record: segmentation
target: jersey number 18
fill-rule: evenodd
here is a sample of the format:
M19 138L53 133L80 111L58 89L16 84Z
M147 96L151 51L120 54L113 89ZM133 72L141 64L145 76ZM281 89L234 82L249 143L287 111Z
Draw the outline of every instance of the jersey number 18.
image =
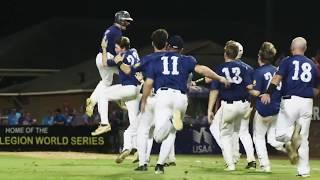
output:
M312 69L311 65L308 63L304 63L301 65L302 73L300 75L300 79L304 82L310 82L312 77L311 71ZM299 80L299 77L300 65L299 61L294 61L291 63L293 63L295 67L294 72L294 76L293 74L292 80Z

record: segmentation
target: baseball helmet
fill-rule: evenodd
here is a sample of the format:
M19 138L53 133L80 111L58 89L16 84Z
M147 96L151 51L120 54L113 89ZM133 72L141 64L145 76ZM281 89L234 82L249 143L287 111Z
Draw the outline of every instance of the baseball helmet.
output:
M242 57L243 53L243 47L239 42L235 42L236 46L237 45L239 49L238 54L236 58L236 59L240 59Z
M117 23L121 25L125 24L124 23L124 21L133 21L133 20L130 15L129 12L125 11L119 11L115 13L115 23Z

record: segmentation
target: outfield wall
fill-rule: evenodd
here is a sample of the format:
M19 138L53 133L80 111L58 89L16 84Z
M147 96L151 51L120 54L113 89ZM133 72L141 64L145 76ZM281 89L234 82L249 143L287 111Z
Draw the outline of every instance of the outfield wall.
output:
M100 136L91 137L90 133L97 127L89 126L78 126L74 127L68 126L2 126L0 129L0 151L79 151L92 152L117 153L120 151L122 143L124 129L118 129L114 127L111 132ZM220 154L221 151L211 134L208 127L185 127L182 131L178 132L176 138L175 149L177 154ZM310 129L310 139L309 137L310 153L310 157L320 157L320 121L312 121ZM153 152L156 153L159 151L160 144L154 143ZM272 154L281 154L268 145L269 153ZM240 151L244 154L244 150L241 144Z

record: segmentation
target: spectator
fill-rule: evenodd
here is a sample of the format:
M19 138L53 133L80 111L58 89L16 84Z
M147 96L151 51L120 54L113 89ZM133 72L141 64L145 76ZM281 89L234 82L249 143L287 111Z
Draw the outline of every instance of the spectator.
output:
M18 125L19 123L19 119L21 118L21 114L20 112L16 112L18 111L14 108L10 110L8 116L8 124L11 125Z
M56 125L66 125L67 121L66 117L61 113L61 108L60 110L59 108L55 110L54 115L53 124Z
M320 78L320 49L318 49L316 53L316 54L312 59L316 65L317 69L318 69L317 74L318 78Z
M23 114L19 120L19 124L26 125L35 125L37 121L36 120L35 118L32 118L30 113L28 112L24 113Z
M45 115L45 116L42 120L42 125L50 126L53 125L54 120L54 116L52 111L50 110L49 110L47 115Z
M89 125L89 118L86 114L85 112L84 114L84 108L85 107L81 106L79 112L76 112L75 108L74 111L75 116L73 122L72 120L72 125L75 126L85 125Z

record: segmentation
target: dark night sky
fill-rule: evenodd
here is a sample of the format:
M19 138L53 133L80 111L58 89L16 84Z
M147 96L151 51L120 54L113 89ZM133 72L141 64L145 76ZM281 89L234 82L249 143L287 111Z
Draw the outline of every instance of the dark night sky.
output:
M309 53L311 54L320 46L319 41L319 34L320 30L318 9L314 1L300 1L264 0L212 1L208 4L209 1L194 1L189 0L181 1L162 1L156 0L143 2L131 0L127 2L119 0L115 1L105 0L44 0L40 1L26 0L8 0L0 2L0 21L1 25L0 34L0 38L47 20L54 17L69 17L101 19L105 19L112 18L116 10L127 9L135 20L135 25L139 27L139 23L148 20L152 22L162 21L165 27L165 22L178 22L181 29L181 34L189 36L184 39L210 39L219 41L222 43L229 39L235 39L245 44L256 40L252 45L257 46L266 40L274 42L280 49L284 49L288 48L291 39L296 36L302 36L306 37L311 47ZM202 22L194 28L183 29L183 23L193 23L196 22ZM259 47L252 48L248 50L252 55ZM251 30L254 30L256 37L250 37ZM266 10L268 5L271 5L268 11ZM268 17L266 12L271 13ZM134 31L134 24L131 30ZM175 31L179 31L180 29L175 29Z

